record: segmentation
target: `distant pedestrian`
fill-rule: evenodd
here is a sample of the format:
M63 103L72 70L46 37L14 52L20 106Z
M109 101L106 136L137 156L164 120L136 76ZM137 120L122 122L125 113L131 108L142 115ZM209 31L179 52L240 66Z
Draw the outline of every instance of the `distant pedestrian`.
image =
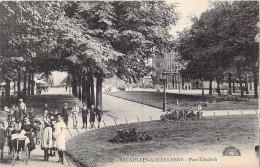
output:
M49 111L49 107L47 103L46 102L43 108L44 111L47 110Z
M66 84L65 88L67 93L68 86Z
M95 127L94 126L95 118L95 110L94 105L91 105L91 107L89 111L90 111L90 117L89 122L90 120L91 128Z
M103 113L103 112L99 106L97 106L96 111L96 115L98 123L98 128L100 128L100 124Z
M64 163L63 160L63 152L66 151L66 147L65 142L66 144L65 130L66 126L64 122L62 120L61 114L58 114L57 117L57 122L54 127L55 131L55 135L54 136L56 140L56 147L58 151L59 156L59 160L56 162L59 163L59 162L63 164Z
M71 111L73 122L73 128L76 129L77 127L78 118L79 108L77 103L74 103L74 105Z
M23 101L23 99L19 99L19 101L18 106L20 111L22 115L22 120L23 118L23 116L27 115L26 110L26 105Z
M83 125L82 129L87 128L87 121L88 109L86 105L87 104L83 104L82 113L82 121Z
M63 109L62 110L62 114L61 115L65 124L66 124L66 128L68 129L68 115L69 117L68 110L68 105L69 104L65 103Z
M1 160L3 160L3 152L5 141L6 135L6 131L4 127L4 122L2 121L0 121L0 142L1 156Z

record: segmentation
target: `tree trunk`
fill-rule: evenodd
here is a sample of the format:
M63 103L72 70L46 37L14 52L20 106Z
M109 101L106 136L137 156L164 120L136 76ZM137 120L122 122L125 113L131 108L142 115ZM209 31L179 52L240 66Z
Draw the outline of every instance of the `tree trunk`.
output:
M6 84L5 95L5 101L6 105L9 105L10 103L10 81L7 77L5 80Z
M245 86L246 90L246 94L249 94L248 81L248 74L246 72L246 81Z
M102 75L98 75L96 79L96 108L98 105L101 109L102 110L103 110L102 103Z
M91 91L91 100L93 105L95 106L95 97L94 84L94 79L91 71L91 77L90 75L91 81L90 79Z
M204 82L202 78L202 98L204 98Z
M18 95L17 93L19 99L21 96L21 74L19 70L18 71L18 76L17 87Z
M79 92L78 94L78 98L81 102L82 97L82 93L81 89L82 79L81 74L78 78L78 88Z
M28 91L27 92L29 97L31 93L31 72L29 72L28 81Z
M257 98L258 98L258 94L257 85L258 82L257 77L257 73L255 70L253 74L254 78L254 97Z
M235 81L233 81L233 93L235 93Z
M218 76L216 77L217 83L217 91L218 95L221 95L220 88L220 84Z
M210 76L209 87L209 94L212 94L212 78Z
M86 88L86 95L87 107L90 108L92 104L90 103L92 103L91 94L91 88L90 79L90 75L88 71L87 75Z
M34 77L34 73L32 71L31 76L31 95L34 95L34 90L35 84Z
M27 75L25 70L24 75L24 86L23 90L24 88L23 95L26 96L27 90L26 85L27 85L26 81L27 83L27 78L26 74Z
M83 72L82 81L82 102L86 104L87 103L86 100L86 78L84 73Z
M14 93L16 90L16 83L15 79L13 79L14 87Z
M78 93L77 95L77 78L75 74L74 73L72 77L73 79L72 88L72 92L75 97L77 97Z
M241 76L239 76L240 90L241 94L241 98L243 98L243 88L242 83Z
M231 85L231 74L229 72L228 76L229 86L228 94L231 95L232 93L231 88L232 90Z

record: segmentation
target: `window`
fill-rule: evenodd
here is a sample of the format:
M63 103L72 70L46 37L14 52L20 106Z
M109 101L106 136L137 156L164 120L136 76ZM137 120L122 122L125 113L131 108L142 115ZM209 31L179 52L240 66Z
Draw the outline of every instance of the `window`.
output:
M156 67L160 67L160 62L156 62Z

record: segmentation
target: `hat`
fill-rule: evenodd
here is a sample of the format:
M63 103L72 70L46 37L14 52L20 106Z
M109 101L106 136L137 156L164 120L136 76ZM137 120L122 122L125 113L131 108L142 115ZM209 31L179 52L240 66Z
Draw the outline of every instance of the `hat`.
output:
M19 102L23 102L23 99L19 99Z

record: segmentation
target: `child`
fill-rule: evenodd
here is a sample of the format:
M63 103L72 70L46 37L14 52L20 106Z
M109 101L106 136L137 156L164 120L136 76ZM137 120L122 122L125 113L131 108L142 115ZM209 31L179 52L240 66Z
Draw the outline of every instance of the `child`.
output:
M6 132L4 128L4 123L2 120L0 123L0 142L1 156L1 160L3 160L3 152L6 135Z

